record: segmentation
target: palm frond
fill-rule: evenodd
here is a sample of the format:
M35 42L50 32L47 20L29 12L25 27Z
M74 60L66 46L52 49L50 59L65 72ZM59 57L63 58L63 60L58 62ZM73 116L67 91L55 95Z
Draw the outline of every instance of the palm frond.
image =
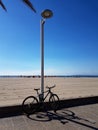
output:
M23 0L23 2L27 5L36 13L36 11L32 4L29 0Z
M0 4L2 8L6 11L7 11L7 10L4 4L3 4L2 0L0 0Z
M29 0L21 0L27 5L36 13L36 11L32 4ZM7 11L7 10L5 6L2 1L3 0L0 0L0 4L2 8L6 11Z

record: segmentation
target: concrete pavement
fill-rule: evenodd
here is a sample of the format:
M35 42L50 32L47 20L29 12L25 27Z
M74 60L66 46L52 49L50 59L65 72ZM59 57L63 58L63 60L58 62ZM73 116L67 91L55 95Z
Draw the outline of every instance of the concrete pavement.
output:
M0 121L0 130L81 130L98 130L98 102L97 104L87 105L75 107L65 108L62 109L57 111L57 113L55 113L52 111L48 111L47 113L41 112L40 112L36 114L30 115L29 117L23 116L25 115L16 116L5 118L1 118Z

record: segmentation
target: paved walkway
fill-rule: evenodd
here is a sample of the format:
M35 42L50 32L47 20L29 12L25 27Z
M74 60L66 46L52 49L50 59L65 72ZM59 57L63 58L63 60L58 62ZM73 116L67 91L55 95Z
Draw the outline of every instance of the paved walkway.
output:
M23 115L19 116L15 116L7 118L1 118L0 121L0 130L81 130L98 130L98 104L94 104L92 105L88 105L76 107L68 108L69 109L64 109L57 111L57 113L52 112L54 111L50 111L47 113L43 113L41 112L30 116L29 118Z

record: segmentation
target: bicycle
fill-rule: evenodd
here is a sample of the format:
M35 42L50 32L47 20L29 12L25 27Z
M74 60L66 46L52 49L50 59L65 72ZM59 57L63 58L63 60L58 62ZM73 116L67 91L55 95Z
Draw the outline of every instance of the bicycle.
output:
M51 95L49 97L49 104L52 109L56 112L59 107L59 98L56 93L55 95L51 90L51 89L55 87L55 85L51 87L46 86L48 87L45 88L49 89L41 94L39 92L40 89L38 88L39 89L34 89L37 93L37 97L33 96L29 96L24 99L22 105L23 112L28 115L32 114L40 110L43 105L44 107L45 99L49 96L47 95ZM42 96L43 93L46 93L45 97Z

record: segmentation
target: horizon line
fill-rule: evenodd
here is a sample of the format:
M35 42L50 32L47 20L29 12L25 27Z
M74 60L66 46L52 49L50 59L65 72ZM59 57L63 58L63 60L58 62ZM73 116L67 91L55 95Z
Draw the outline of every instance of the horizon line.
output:
M89 74L71 74L73 75L69 74L71 75L44 75L44 77L98 77L98 75L92 74L93 75ZM0 77L41 77L41 75L23 75L19 74L21 75L0 75Z

